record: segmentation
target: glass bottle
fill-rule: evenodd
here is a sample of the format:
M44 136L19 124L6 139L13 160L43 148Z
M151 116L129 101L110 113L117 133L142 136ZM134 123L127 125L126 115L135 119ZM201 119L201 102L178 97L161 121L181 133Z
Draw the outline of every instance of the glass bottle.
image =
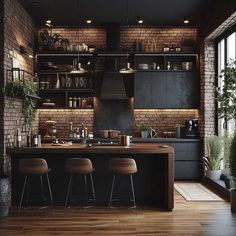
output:
M85 130L83 122L81 125L80 134L81 138L84 138L85 136Z
M70 122L70 127L69 138L73 138L73 122Z
M72 97L69 97L68 106L71 107L73 106Z

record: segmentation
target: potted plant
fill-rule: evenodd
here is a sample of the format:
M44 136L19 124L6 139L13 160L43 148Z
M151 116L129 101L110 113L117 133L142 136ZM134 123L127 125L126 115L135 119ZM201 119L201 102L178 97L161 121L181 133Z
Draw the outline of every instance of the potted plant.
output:
M202 162L206 169L206 177L210 178L211 179L216 180L220 179L221 173L221 168L220 170L221 165L221 161L224 159L221 157L222 149L222 140L217 136L211 136L206 138L206 151L207 151L206 155L202 157Z
M148 129L149 129L148 125L144 124L142 124L140 125L141 137L143 138L147 138L148 136Z
M232 142L230 152L229 165L232 178L233 178L234 186L235 187L231 188L230 195L231 207L231 211L234 213L236 213L236 134L235 134Z
M62 37L60 34L56 33L49 33L48 30L44 30L39 34L40 44L42 45L42 49L45 50L54 51L56 48L56 44L60 42L62 38Z
M224 172L223 170L222 176L227 188L231 188L232 182L233 184L232 177L229 172L229 165L230 147L232 140L232 135L229 133L227 125L229 120L235 120L236 116L236 92L235 94L236 88L236 61L232 60L230 60L226 65L224 69L222 69L219 76L218 77L219 80L222 80L222 86L220 87L216 87L216 100L218 103L218 115L219 119L223 119L223 136L224 134L223 150Z
M4 171L0 172L0 218L3 217L7 216L9 211L8 199L9 187L9 178L6 174L5 176ZM1 174L2 172L3 174Z
M36 96L37 94L37 83L36 85L33 81L29 81L26 80L22 81L12 81L7 83L5 88L4 91L6 96L14 98L18 98L22 100L22 111L24 119L25 125L30 126L34 118L36 106L35 101L29 96L31 95Z
M57 46L57 50L62 51L67 51L67 47L70 43L68 38L62 38L60 41L60 45L62 46L58 47Z

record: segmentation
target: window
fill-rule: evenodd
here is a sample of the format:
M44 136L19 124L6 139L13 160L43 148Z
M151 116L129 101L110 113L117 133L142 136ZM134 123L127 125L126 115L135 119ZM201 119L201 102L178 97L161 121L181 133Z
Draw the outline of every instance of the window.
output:
M236 32L234 32L229 35L226 36L218 42L218 75L220 75L221 70L224 69L225 65L232 60L236 60ZM230 133L233 133L236 127L235 126L235 120L229 120L227 123L227 128ZM218 132L219 134L223 134L223 130L224 120L222 119L221 118L218 122ZM223 85L223 78L219 78L218 83L218 85L221 89Z

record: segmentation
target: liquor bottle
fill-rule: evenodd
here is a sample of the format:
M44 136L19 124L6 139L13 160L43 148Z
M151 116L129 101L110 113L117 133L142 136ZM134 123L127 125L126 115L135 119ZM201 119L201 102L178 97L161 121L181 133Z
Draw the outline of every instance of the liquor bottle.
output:
M70 127L69 138L73 138L74 134L73 136L73 122L70 122Z
M75 96L73 99L73 107L77 107L77 98Z
M31 133L27 134L27 147L31 147L31 134L29 134Z
M73 136L73 138L77 138L77 134L76 129L74 129Z
M85 137L85 131L84 124L82 123L80 131L80 135L82 139L83 138Z
M22 139L20 128L17 129L16 138L16 147L21 147L21 143Z
M33 147L38 147L38 136L36 130L33 135Z

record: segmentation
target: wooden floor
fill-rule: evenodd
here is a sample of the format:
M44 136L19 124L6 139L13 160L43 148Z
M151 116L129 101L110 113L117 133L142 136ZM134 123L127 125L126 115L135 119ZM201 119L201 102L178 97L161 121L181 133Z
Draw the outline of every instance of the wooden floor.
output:
M44 210L33 209L27 210L23 210L18 216L17 209L11 209L9 217L0 219L0 235L5 236L22 235L27 236L64 235L62 236L79 235L97 235L101 236L132 235L197 235L207 235L218 236L216 235L232 236L236 236L236 214L232 215L230 209L230 204L226 202L186 202L179 194L175 192L175 208L173 212L164 212L159 209L147 208L139 208L132 210L111 209L99 207L95 207L88 209L75 208L65 209L63 207L51 208Z

